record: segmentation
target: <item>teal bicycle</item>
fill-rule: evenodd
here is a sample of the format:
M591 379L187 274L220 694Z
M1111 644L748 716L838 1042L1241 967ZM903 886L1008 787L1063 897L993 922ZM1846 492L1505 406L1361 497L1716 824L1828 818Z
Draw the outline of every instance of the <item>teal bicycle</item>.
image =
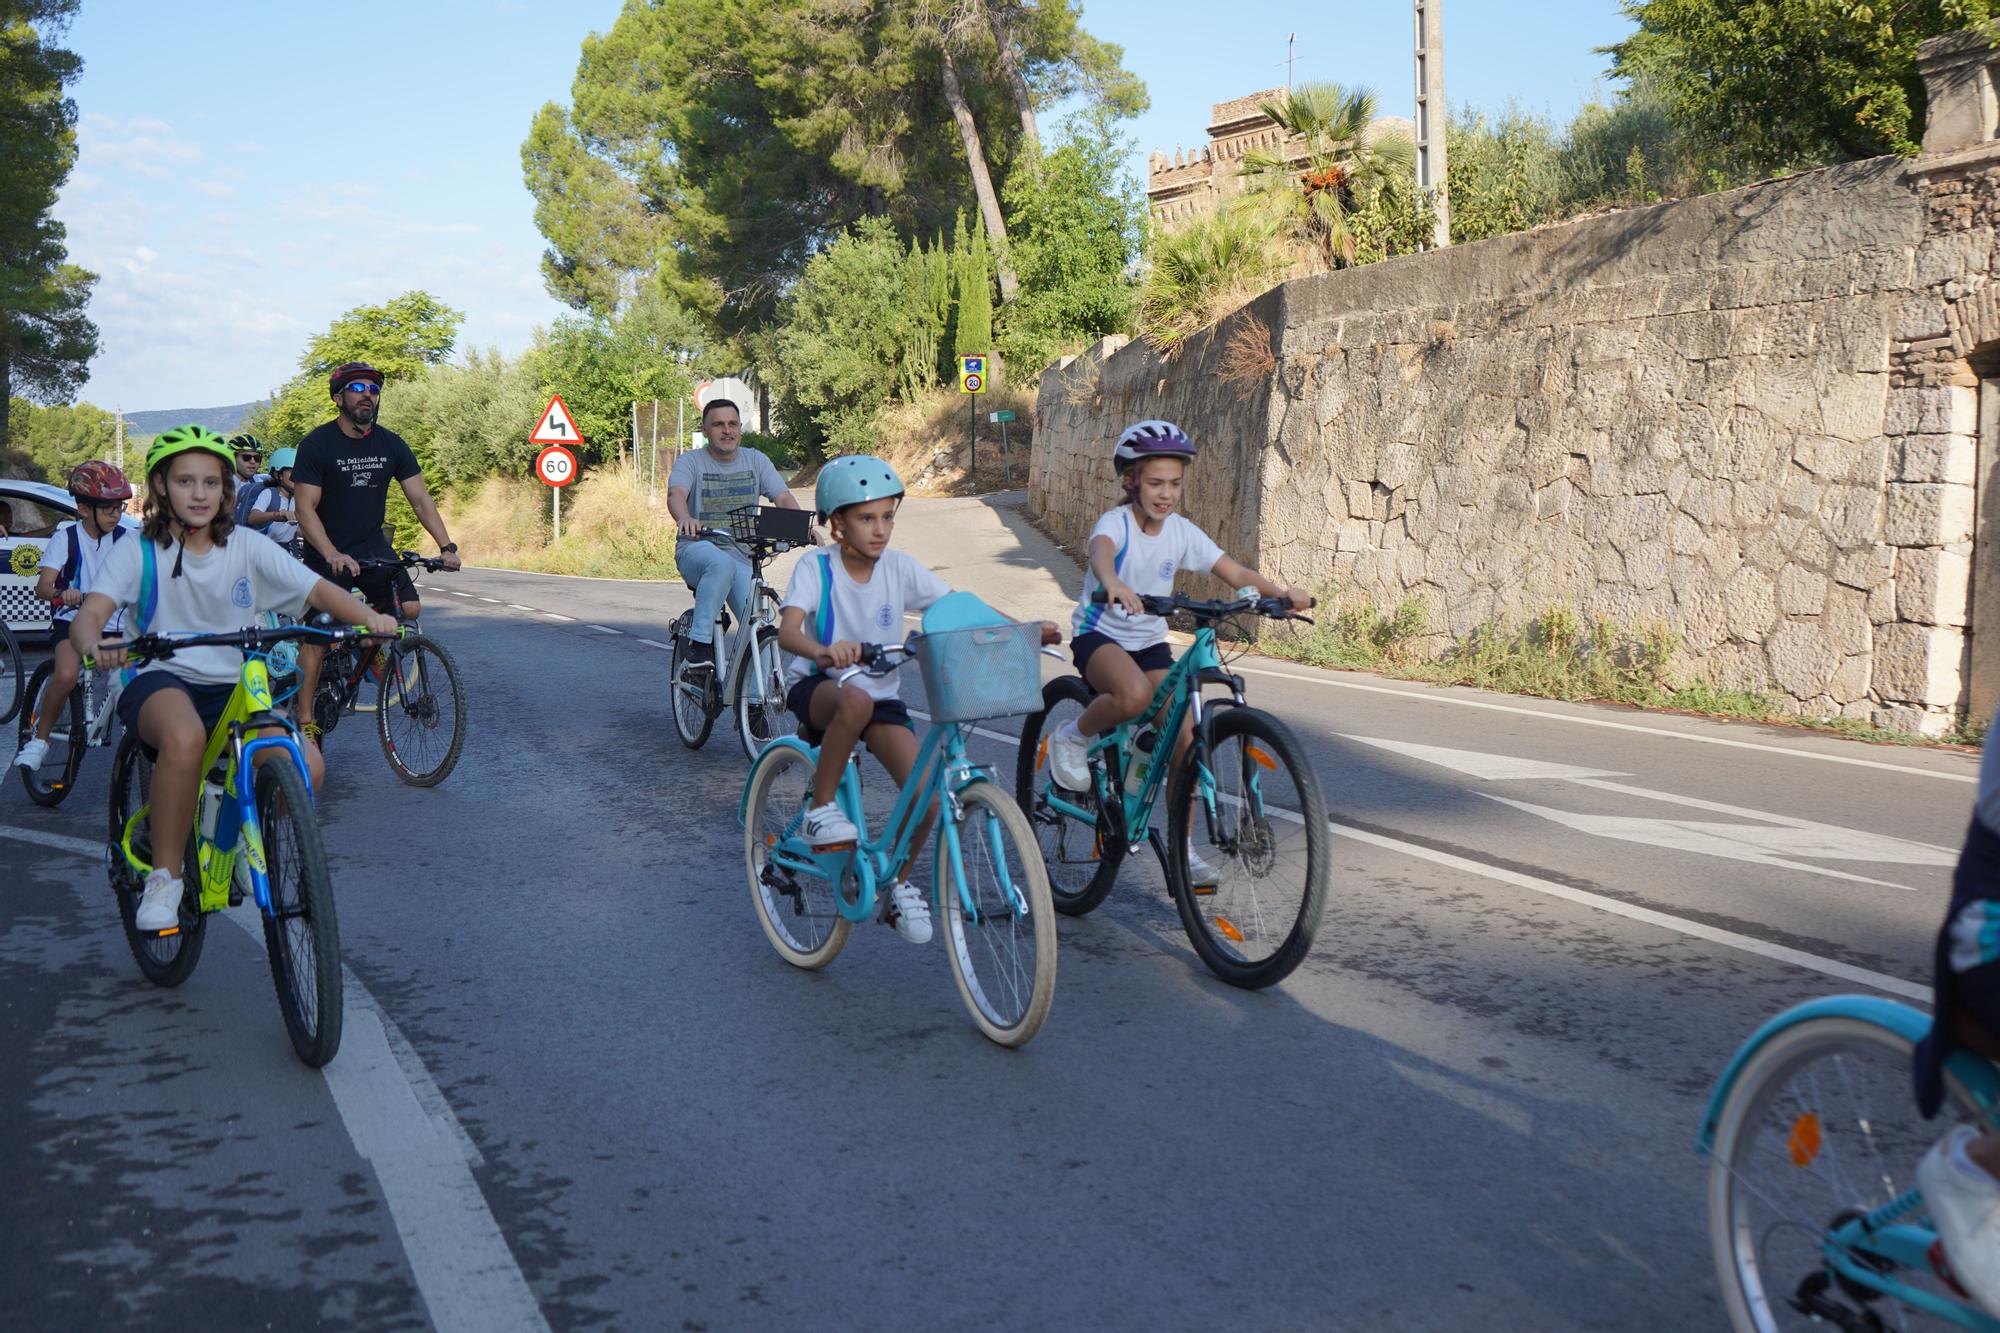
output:
M1048 738L1062 722L1073 721L1095 696L1081 676L1062 676L1044 687L1042 708L1024 722L1017 761L1016 800L1029 812L1048 870L1056 910L1078 917L1099 907L1114 884L1124 858L1149 844L1162 868L1191 944L1205 965L1227 983L1255 990L1286 978L1306 957L1323 912L1332 853L1323 793L1303 749L1280 719L1246 705L1244 679L1227 671L1218 651L1217 624L1246 616L1306 620L1283 599L1245 596L1215 602L1176 595L1142 597L1147 613L1165 616L1187 614L1198 624L1194 644L1172 665L1141 717L1095 738L1090 750L1091 790L1073 792L1054 783L1048 767ZM1182 764L1170 764L1174 742L1191 714L1194 738ZM1167 829L1164 843L1152 824L1154 805L1166 793ZM1195 881L1189 858L1197 857L1215 869L1214 882ZM1204 699L1204 685L1224 686L1228 699Z
M1052 1003L1056 974L1056 937L1048 880L1027 820L1003 787L965 752L969 725L980 719L1014 714L1037 704L1039 625L1010 622L944 629L927 614L925 631L904 645L865 646L860 664L835 677L843 682L864 671L882 675L916 659L922 670L934 721L878 838L867 838L858 763L850 759L835 799L863 836L856 845L816 849L800 835L819 752L797 736L776 738L761 750L746 780L740 810L750 891L764 933L783 959L804 970L824 967L839 954L856 922L878 915L877 891L904 873L923 814L935 807L933 902L960 995L982 1033L1001 1046L1021 1047L1039 1031Z
M1735 1329L1748 1333L1830 1326L1852 1333L1943 1326L2000 1333L2000 1322L1981 1311L1954 1285L1915 1181L1916 1164L1947 1121L1926 1122L1917 1115L1911 1084L1912 1051L1932 1027L1929 1014L1877 996L1833 996L1801 1004L1769 1021L1738 1051L1713 1092L1697 1143L1710 1160L1708 1195L1711 1244L1726 1306ZM1947 1114L1990 1130L2000 1125L2000 1067L1961 1047L1949 1057L1946 1070Z

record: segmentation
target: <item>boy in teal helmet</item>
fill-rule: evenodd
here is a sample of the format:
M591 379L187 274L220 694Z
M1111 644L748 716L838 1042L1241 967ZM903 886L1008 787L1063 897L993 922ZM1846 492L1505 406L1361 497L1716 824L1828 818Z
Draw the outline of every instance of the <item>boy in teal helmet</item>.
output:
M259 486L248 505L246 525L290 549L297 538L296 501L293 494L292 479L297 450L287 447L275 451L268 460L268 480Z
M899 698L898 673L858 676L842 685L831 674L859 663L864 645L902 644L905 612L923 610L952 590L914 557L888 547L905 487L891 466L873 457L849 456L832 460L821 470L814 495L818 520L828 525L834 543L802 558L794 569L782 603L779 643L791 657L787 704L799 719L802 738L821 750L802 833L818 848L855 842L859 832L834 801L839 780L856 743L863 742L899 785L907 780L919 750L908 710ZM888 887L893 923L902 937L918 944L931 938L931 922L924 894L901 878ZM928 833L934 810L927 811L911 846L912 865ZM1043 625L1045 643L1061 638L1053 624Z

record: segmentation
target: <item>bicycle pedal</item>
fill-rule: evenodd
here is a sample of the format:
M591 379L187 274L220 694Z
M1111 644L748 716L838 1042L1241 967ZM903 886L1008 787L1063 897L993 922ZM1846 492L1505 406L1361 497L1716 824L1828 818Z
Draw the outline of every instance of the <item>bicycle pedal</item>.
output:
M1190 888L1192 895L1198 897L1215 896L1218 890L1216 885L1201 885Z
M150 932L150 937L156 939L161 939L177 935L181 933L181 928L177 925L166 929L155 932Z
M813 845L813 853L820 855L855 851L857 843L853 841Z

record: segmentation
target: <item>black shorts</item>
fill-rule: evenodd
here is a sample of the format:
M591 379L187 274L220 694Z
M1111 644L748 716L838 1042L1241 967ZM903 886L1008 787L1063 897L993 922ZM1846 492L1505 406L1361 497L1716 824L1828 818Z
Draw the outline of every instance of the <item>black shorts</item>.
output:
M1952 979L1957 1005L1969 1013L1993 1035L2000 1038L2000 962L1982 964L1962 972L1955 973Z
M167 670L142 671L120 694L117 709L120 722L136 736L140 710L147 700L163 690L177 689L187 694L195 707L205 733L211 733L226 709L236 687L235 683L217 684L189 682ZM157 759L154 747L142 744L149 758Z
M315 574L334 583L344 590L350 587L358 588L365 602L379 613L396 615L396 597L406 604L420 601L414 582L406 569L362 569L357 575L336 577L316 550L307 547L304 553L304 562Z
M807 744L817 746L823 738L823 733L812 726L810 719L811 701L819 686L831 680L823 674L810 674L793 683L787 691L786 706L798 719L801 737ZM897 725L915 731L908 709L900 699L875 700L870 726L883 723Z
M48 637L49 645L52 649L59 645L68 641L74 624L73 618L53 620Z
M1091 656L1105 646L1119 646L1105 634L1094 630L1072 637L1072 652L1079 674L1084 674ZM1124 649L1143 671L1165 671L1173 665L1173 653L1164 641L1137 650Z

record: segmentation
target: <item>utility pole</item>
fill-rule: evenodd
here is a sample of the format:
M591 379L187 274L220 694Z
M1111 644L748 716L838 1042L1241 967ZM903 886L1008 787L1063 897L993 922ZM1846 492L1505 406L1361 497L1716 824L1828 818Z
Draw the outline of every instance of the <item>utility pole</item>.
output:
M125 436L125 419L121 407L115 410L115 433L116 465L122 473L125 466L124 440Z
M1287 89L1288 93L1293 89L1293 69L1295 58L1295 50L1296 32L1288 33L1287 42L1288 57L1284 63L1287 70Z
M1416 107L1416 182L1419 192L1428 198L1434 215L1433 248L1450 246L1449 199L1447 185L1447 110L1444 92L1442 0L1413 0Z

